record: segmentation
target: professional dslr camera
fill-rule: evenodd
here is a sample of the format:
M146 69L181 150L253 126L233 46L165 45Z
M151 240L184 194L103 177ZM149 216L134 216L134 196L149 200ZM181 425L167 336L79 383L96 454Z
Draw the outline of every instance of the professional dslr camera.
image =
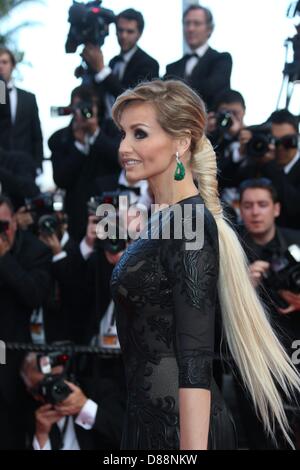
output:
M67 219L65 215L62 218L57 215L62 212L64 207L64 198L62 192L59 191L55 193L42 193L36 197L32 198L25 198L25 204L26 210L31 213L34 221L34 231L48 235L59 234L62 224L67 223Z
M217 132L222 133L222 134L229 130L232 127L233 123L232 116L230 111L223 111L216 114L216 122Z
M110 238L102 239L98 237L96 242L96 246L100 249L107 251L113 254L116 254L125 250L128 239L120 238L117 236L120 235L120 222L119 211L120 207L119 204L121 196L127 198L127 205L128 207L136 202L133 196L132 192L129 187L127 191L123 190L119 190L112 192L103 192L102 196L97 196L93 197L89 200L87 204L88 210L89 215L96 215L97 209L100 205L108 204L114 207L116 212L116 219L110 222L115 225L115 232L116 236Z
M108 28L110 24L115 22L115 16L112 10L106 9L101 7L102 0L95 0L97 1L92 1L85 4L75 1L69 10L69 18L68 20L71 24L65 48L67 53L75 53L79 45L89 43L101 46L104 44L105 38L109 33Z
M59 352L52 352L45 355L40 353L37 357L37 362L39 370L45 375L44 379L40 381L35 392L44 399L46 403L54 404L54 405L63 401L69 396L72 391L69 386L64 382L67 377L66 370L61 374L52 374L52 369L57 366L62 365L65 369L71 360L71 356L65 353Z
M247 128L252 134L252 138L248 143L246 149L246 153L248 157L257 158L261 158L267 153L269 149L269 145L275 142L275 140L271 132L271 125L266 123L267 124L257 125L251 126Z
M295 244L288 247L288 249L281 255L273 255L273 256L270 262L270 268L265 277L265 283L273 292L277 292L280 290L288 290L296 294L300 294L300 246ZM276 303L282 304L282 308L287 306L285 302L280 298L282 300Z
M78 110L80 111L82 117L87 120L93 117L93 103L90 101L81 101L74 106L61 106L57 107L55 106L51 106L50 111L52 117L67 116L71 115Z
M246 153L248 157L257 159L261 158L268 152L270 144L274 144L277 148L280 145L287 149L296 148L298 147L298 135L288 135L281 138L277 139L272 135L270 122L265 124L247 127L252 133L252 138L248 143L246 149Z

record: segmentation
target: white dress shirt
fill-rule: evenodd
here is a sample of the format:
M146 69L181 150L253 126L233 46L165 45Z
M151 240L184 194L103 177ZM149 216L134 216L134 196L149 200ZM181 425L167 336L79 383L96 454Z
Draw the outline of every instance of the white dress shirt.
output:
M186 63L185 72L185 76L189 77L192 73L199 60L199 58L203 57L204 55L207 51L209 47L208 43L207 43L194 50L190 50L187 52L191 54L195 54L199 57L190 57Z
M285 175L286 174L288 174L300 158L300 150L298 150L297 154L295 156L284 168Z
M149 208L150 210L151 205L153 202L150 195L148 190L149 186L147 180L141 180L134 184L129 184L126 178L126 174L125 170L122 170L120 174L118 182L119 184L124 186L128 186L128 190L130 191L130 187L136 188L140 188L140 196L138 196L134 194L133 199L135 196L136 200L130 200L130 204L134 204L141 207L142 205L146 207L148 211Z
M95 78L96 83L100 83L104 81L110 74L112 74L118 77L121 82L123 79L127 65L133 56L136 52L139 47L135 46L129 51L125 53L121 54L123 59L124 60L116 62L113 68L107 66L101 71L96 74L94 78ZM113 105L115 101L115 97L108 93L105 96L106 113L106 117L111 119L111 110Z
M94 134L92 135L85 134L85 142L83 143L76 141L74 143L75 147L82 153L87 156L88 156L90 151L90 147L94 144L97 138L100 133L100 128L97 128Z

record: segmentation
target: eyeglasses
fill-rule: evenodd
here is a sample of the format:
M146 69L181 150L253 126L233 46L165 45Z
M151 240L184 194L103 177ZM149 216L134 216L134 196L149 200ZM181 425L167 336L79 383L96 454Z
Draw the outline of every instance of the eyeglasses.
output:
M273 187L272 181L270 179L266 178L254 178L252 179L248 179L242 182L239 187L239 191L240 193L247 189L252 188L257 188L259 187L272 189Z
M298 146L299 139L297 134L290 134L292 135L288 135L281 137L283 138L275 139L274 143L276 147L282 146L286 149L297 148Z

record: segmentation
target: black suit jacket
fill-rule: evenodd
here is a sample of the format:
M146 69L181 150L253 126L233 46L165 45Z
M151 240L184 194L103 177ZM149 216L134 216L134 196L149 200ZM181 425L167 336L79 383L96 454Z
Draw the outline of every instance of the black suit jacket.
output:
M0 176L1 192L9 196L16 208L24 204L24 198L35 197L39 192L39 191L35 183L35 167L29 155L22 152L11 152L0 149Z
M199 60L192 72L191 76L187 78L185 75L185 69L187 60L186 56L174 63L167 65L165 78L170 79L172 78L185 80L201 97L204 101L209 109L211 109L216 96L223 91L230 88L230 80L232 68L232 59L230 53L221 53L209 47L206 53Z
M248 158L248 159L237 164L231 163L231 168L230 168L232 175L235 175L234 180L236 187L244 180L259 177L264 177L270 179L274 187L276 188L281 206L281 213L276 223L280 226L293 229L300 229L300 160L297 161L288 174L285 174L284 170L277 164L276 159L262 165L258 165L253 159Z
M32 156L36 167L41 167L43 158L43 142L37 104L35 95L26 91L17 88L17 109L15 121L11 128L11 150L14 150L26 152Z
M98 89L103 100L105 93L108 93L117 98L125 89L133 87L140 82L150 80L159 77L159 65L157 61L141 49L139 47L126 66L124 75L121 81L112 73L102 82L98 85ZM118 55L110 61L109 66L113 68L117 60Z

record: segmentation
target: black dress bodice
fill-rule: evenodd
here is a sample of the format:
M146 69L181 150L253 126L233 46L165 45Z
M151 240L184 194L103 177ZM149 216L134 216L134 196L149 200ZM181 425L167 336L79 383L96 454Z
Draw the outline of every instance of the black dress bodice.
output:
M218 233L214 219L208 210L203 208L203 202L199 195L179 202L183 217L178 219L171 207L153 215L141 237L130 245L115 268L111 280L112 293L117 307L117 328L125 366L128 391L128 404L123 439L123 449L179 449L179 388L195 388L211 390L212 396L209 448L232 448L235 444L233 424L212 376L214 345L215 311L219 265ZM186 224L195 231L200 213L204 214L196 233L203 232L203 247L192 250L191 239L186 236ZM170 238L165 240L163 236L167 223L170 227ZM176 240L179 224L182 228L183 236Z

